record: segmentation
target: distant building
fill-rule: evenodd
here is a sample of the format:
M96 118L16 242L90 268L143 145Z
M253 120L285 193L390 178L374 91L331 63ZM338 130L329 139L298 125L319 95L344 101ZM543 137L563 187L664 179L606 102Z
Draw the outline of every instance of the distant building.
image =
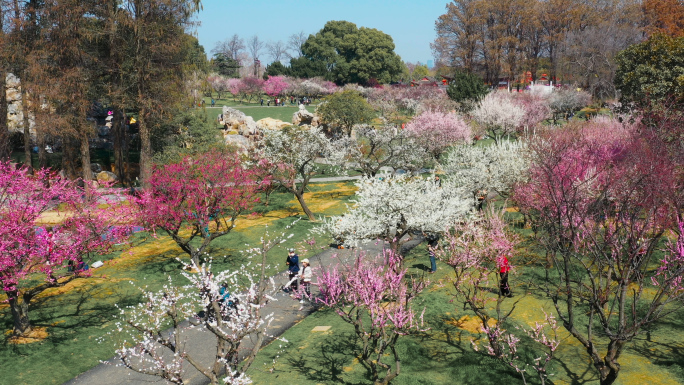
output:
M427 64L428 69L432 69L434 67L434 63L433 60L429 60L428 59Z

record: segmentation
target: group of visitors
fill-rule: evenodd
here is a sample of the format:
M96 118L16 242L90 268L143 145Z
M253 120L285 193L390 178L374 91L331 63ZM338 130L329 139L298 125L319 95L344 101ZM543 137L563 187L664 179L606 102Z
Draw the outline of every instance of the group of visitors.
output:
M304 303L306 299L310 299L311 295L310 291L311 281L313 274L309 260L305 258L301 261L302 265L301 270L299 266L299 257L291 247L288 251L288 255L286 259L286 263L288 267L288 272L289 280L283 289L286 292L291 292L293 297L296 292L301 294L300 303ZM300 292L300 282L303 289L304 293Z

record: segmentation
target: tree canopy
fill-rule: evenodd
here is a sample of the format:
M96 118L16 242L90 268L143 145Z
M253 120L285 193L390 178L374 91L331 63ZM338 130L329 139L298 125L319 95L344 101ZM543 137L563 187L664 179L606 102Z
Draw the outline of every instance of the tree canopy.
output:
M358 28L354 23L343 21L330 21L317 33L309 37L302 47L304 61L311 63L309 67L316 66L315 70L324 71L318 74L338 84L352 83L367 84L372 78L381 83L388 83L399 78L403 68L401 58L394 52L395 46L390 36L376 29L362 27ZM308 67L303 63L296 63L301 67ZM317 65L313 63L321 63L325 65Z
M673 98L680 102L684 96L684 37L675 38L661 34L656 34L645 42L633 45L621 52L616 59L618 67L615 77L615 84L620 91L623 100L636 102L643 101L655 101Z

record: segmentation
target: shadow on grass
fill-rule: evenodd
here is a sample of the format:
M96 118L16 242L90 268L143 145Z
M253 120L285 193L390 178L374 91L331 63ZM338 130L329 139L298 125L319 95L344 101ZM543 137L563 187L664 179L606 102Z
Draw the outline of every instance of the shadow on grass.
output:
M141 299L140 295L113 291L111 287L106 286L93 282L85 282L76 289L64 294L60 294L57 298L53 296L46 296L35 299L30 306L30 314L32 325L36 327L48 327L49 334L46 340L56 346L77 336L88 334L87 329L92 328L103 328L111 320L113 315L119 311L115 304L122 308L139 303ZM24 350L29 351L35 348L34 344L24 345L9 344L6 338L2 343L13 350L14 354L22 355ZM5 317L5 328L12 328L12 317Z
M343 365L349 362L349 356L356 354L357 346L357 336L353 333L344 333L341 335L332 335L325 338L317 349L310 351L305 350L288 356L287 360L289 365L311 381L326 383L342 384L347 385L357 385L366 384L366 381L356 382L345 381L342 377L345 371Z

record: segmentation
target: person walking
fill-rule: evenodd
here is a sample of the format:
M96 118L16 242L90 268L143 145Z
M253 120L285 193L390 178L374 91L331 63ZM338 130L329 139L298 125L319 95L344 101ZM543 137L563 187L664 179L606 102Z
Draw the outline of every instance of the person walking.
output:
M211 101L211 107L214 107L215 105L215 100L212 96Z
M300 303L304 303L305 298L311 300L311 295L310 290L312 275L313 275L309 260L305 258L302 261L302 267L299 274L300 278L300 282L303 287L304 291Z
M500 277L500 291L501 295L509 298L513 296L508 282L508 276L510 271L510 267L509 262L506 255L503 255L499 261L500 265L499 269Z
M288 251L288 256L286 260L286 264L288 265L288 271L289 279L288 286L284 290L289 293L292 289L296 292L299 288L297 279L300 268L299 267L299 258L294 249L290 248Z
M438 245L439 238L439 234L433 233L426 233L425 237L427 241L428 245L427 247L431 265L430 273L436 273L436 261L435 252Z

